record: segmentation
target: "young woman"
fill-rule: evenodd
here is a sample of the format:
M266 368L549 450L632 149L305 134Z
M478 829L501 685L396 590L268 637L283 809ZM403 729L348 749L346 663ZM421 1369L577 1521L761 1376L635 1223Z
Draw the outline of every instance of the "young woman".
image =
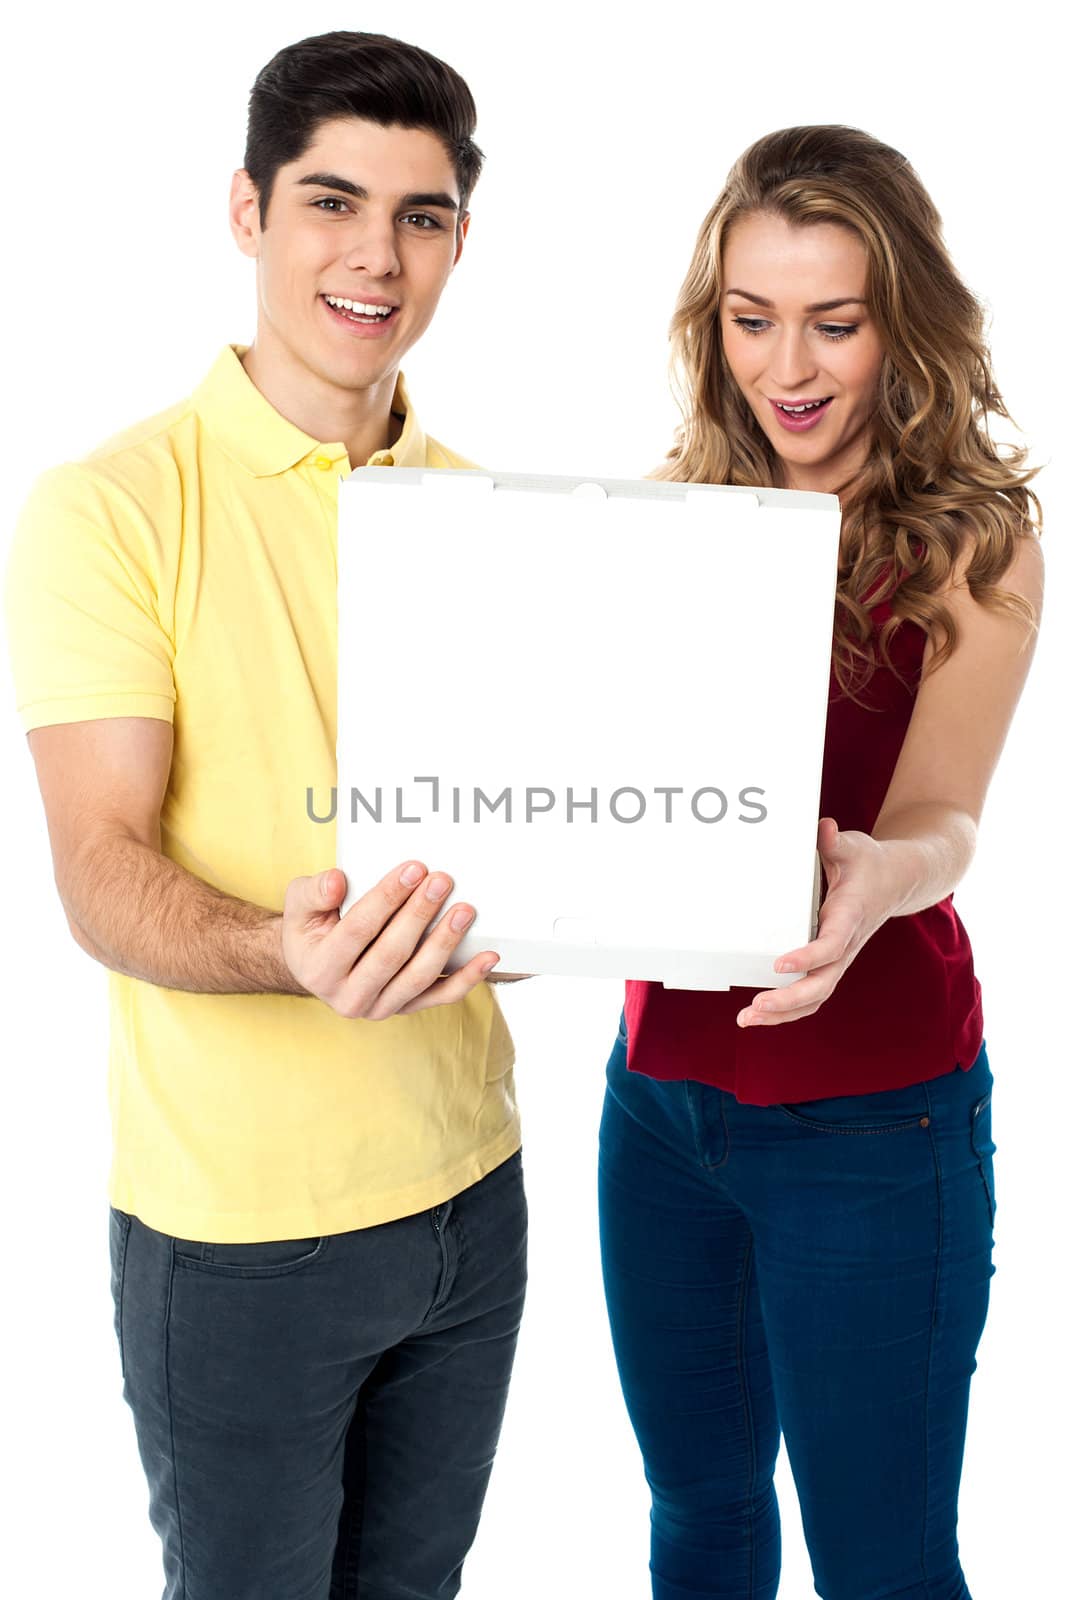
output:
M1009 416L993 382L979 305L951 265L937 211L905 157L855 128L812 125L769 134L741 155L701 228L670 330L683 392L683 425L658 479L831 491L842 503L837 602L817 849L827 881L815 940L781 955L776 970L806 973L786 988L700 993L629 981L620 1032L609 1061L600 1148L601 1245L607 1302L622 1386L651 1487L651 1573L655 1600L772 1600L782 1553L773 1471L783 1429L818 1595L834 1600L968 1600L955 1534L970 1377L988 1306L995 1207L990 1072L969 942L951 898L972 857L984 798L1029 668L1042 605L1041 509L1020 468L1027 451L997 449L987 435L987 412Z

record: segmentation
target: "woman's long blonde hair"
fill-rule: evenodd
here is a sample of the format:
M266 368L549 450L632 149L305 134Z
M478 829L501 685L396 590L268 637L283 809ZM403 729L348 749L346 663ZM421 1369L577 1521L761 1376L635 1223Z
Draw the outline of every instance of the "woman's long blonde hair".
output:
M667 460L649 476L659 480L783 487L785 469L726 365L720 330L723 252L730 225L752 213L778 215L794 226L831 222L852 229L865 244L868 266L864 296L885 350L868 456L856 473L836 490L843 507L832 658L842 687L844 667L860 690L876 666L868 610L899 584L881 640L884 649L905 618L946 637L929 664L933 669L951 656L958 630L936 595L973 535L973 556L967 572L968 589L980 603L1023 616L1034 629L1035 613L1026 598L992 587L1011 563L1018 539L1040 537L1042 510L1036 495L1024 486L1041 468L1020 471L1028 449L995 445L987 431L989 411L1012 420L994 382L980 303L961 280L943 243L941 218L906 157L861 130L841 125L788 127L759 139L739 157L701 228L671 323L671 375L683 418Z

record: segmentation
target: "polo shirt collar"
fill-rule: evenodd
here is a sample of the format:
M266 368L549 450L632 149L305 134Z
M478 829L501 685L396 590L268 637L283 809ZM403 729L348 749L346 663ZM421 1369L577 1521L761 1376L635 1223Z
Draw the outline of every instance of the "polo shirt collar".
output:
M404 375L398 372L392 411L405 417L401 433L393 445L374 454L366 464L402 467L426 467L428 457L426 436L409 401Z
M240 360L250 346L239 344L226 344L206 376L193 392L192 403L206 430L226 455L257 477L273 476L288 470L309 455L326 453L346 461L343 445L336 441L317 441L281 415L251 381ZM395 444L372 455L369 465L426 466L426 437L409 402L402 372L398 375L392 410L405 416L403 428Z

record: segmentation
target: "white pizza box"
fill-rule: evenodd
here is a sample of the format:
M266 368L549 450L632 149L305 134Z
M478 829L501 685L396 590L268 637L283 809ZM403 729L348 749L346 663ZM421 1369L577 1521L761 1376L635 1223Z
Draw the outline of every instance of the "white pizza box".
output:
M477 918L448 963L449 971L486 949L500 953L499 970L653 980L688 989L786 986L802 974L774 974L773 959L815 936L821 883L816 845L841 511L836 496L809 492L485 472L362 467L340 482L338 493L337 863L349 881L341 912L402 860L415 858L455 879L441 917L460 899L477 907Z

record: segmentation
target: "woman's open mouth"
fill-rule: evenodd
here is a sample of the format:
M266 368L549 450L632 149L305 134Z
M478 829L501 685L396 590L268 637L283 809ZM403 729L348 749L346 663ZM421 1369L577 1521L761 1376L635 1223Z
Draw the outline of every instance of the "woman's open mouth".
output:
M330 319L362 337L379 337L384 335L397 318L399 308L322 294L320 298Z
M769 401L780 425L789 431L806 431L815 426L826 411L833 397L826 397L811 405L789 409L776 402Z

